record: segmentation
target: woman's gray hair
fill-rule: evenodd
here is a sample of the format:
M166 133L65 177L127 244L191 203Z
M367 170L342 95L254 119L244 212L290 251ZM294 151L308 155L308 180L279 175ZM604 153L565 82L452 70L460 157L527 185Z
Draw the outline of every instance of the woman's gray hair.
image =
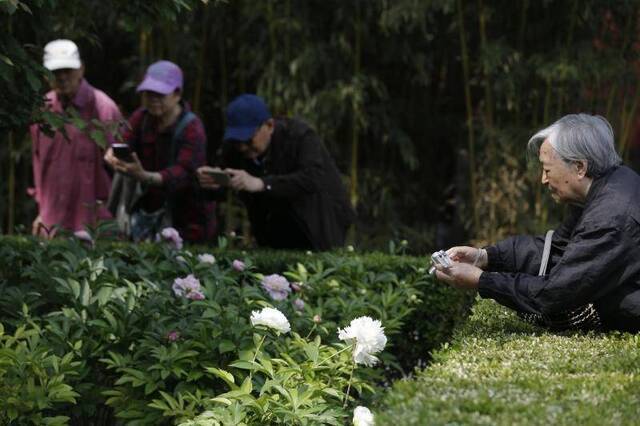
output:
M603 116L584 114L571 114L563 117L551 125L539 131L530 138L527 146L530 154L537 156L542 143L547 140L562 160L568 163L583 160L587 160L587 176L595 177L601 174L611 167L621 164L622 160L615 149L613 130L608 121Z

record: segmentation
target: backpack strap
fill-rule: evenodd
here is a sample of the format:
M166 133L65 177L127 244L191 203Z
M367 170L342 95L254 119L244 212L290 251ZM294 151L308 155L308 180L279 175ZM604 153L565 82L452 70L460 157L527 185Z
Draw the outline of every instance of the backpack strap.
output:
M173 166L177 160L177 156L179 144L183 132L187 125L191 123L197 116L191 111L187 111L182 117L176 126L172 136L171 145L171 154L169 160L169 166Z
M187 125L191 123L197 116L191 111L187 111L181 118L174 130L171 141L170 154L168 165L169 167L174 166L177 160L178 150L181 143L182 135ZM174 197L169 193L165 202L165 211L166 209L165 217L168 223L173 227L173 220L175 204Z
M551 246L552 238L555 230L549 230L546 234L542 256L541 263L538 275L541 276L545 275L550 255Z

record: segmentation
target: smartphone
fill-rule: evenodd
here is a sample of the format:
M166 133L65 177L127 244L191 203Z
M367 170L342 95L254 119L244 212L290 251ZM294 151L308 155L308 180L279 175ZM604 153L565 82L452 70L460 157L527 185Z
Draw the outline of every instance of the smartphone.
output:
M226 173L219 171L205 171L204 173L213 178L213 179L217 185L224 186L229 186L230 182L230 176Z
M116 143L112 145L113 152L115 157L123 161L128 162L132 162L133 160L132 153L129 145L120 143Z

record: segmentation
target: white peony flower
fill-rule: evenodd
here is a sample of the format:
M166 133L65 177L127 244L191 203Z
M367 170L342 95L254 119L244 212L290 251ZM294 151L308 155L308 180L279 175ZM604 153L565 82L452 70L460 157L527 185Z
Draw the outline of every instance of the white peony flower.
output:
M374 416L371 411L367 408L363 406L359 406L355 408L353 418L353 426L374 426L375 422L374 420Z
M197 256L197 257L200 263L207 264L214 264L216 260L214 256L210 254L201 254Z
M289 321L284 314L277 309L266 307L259 311L253 311L250 319L253 326L262 325L273 329L282 333L286 333L291 330Z
M344 340L350 344L355 343L353 354L354 363L370 366L375 365L378 360L373 354L382 351L386 345L387 339L384 333L384 329L379 320L374 320L366 315L352 320L349 326L338 330L339 340Z

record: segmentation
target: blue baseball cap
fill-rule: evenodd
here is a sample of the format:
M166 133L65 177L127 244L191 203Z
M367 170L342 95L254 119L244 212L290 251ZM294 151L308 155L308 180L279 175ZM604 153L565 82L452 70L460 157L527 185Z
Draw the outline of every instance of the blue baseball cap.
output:
M269 110L262 98L252 94L242 94L234 99L227 107L226 115L227 119L227 124L224 135L223 140L227 141L229 140L246 141L252 138L259 126L271 117Z

